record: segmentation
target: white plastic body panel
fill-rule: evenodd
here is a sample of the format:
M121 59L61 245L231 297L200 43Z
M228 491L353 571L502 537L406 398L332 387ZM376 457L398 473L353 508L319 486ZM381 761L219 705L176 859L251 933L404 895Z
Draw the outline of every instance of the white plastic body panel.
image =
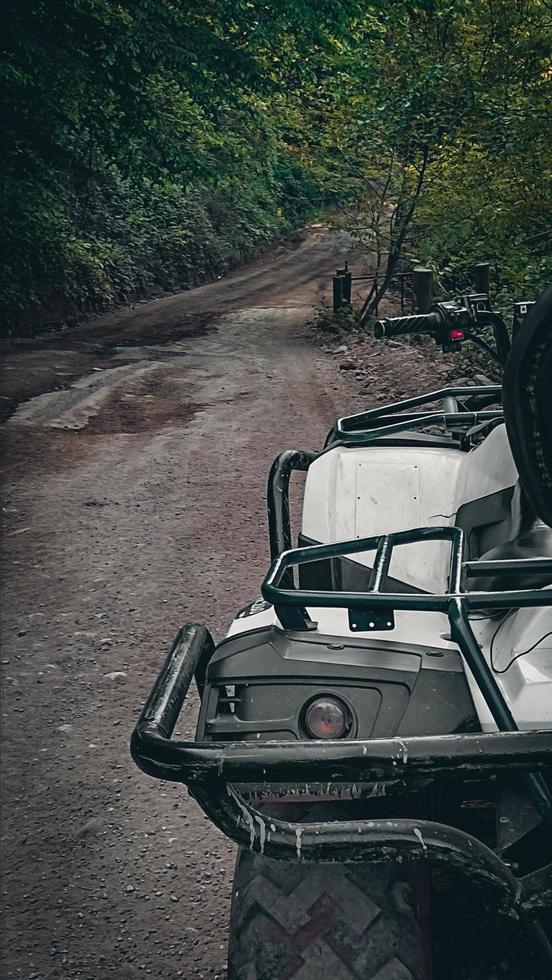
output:
M373 446L365 448L337 447L314 461L308 471L304 496L302 530L305 536L320 543L330 543L426 526L454 525L458 508L465 503L514 485L518 478L508 444L505 429L502 425L492 431L481 446L469 453L454 448ZM396 549L390 571L391 576L428 591L443 591L446 585L450 547L445 543L427 543ZM371 565L372 554L355 557L360 563Z
M447 616L442 613L397 611L395 615L395 627L392 632L380 631L362 632L358 631L350 632L347 609L310 608L309 614L314 622L318 623L318 631L324 635L341 637L346 636L360 638L379 639L383 642L390 640L397 643L406 643L429 646L446 649L457 649L452 641L445 639L451 633ZM273 625L281 626L272 607L251 616L234 619L228 632L229 637L240 633Z
M505 617L472 621L472 627L515 719L520 729L552 729L552 607L518 609ZM473 679L469 676L471 690L483 730L492 732L496 727Z
M466 455L459 450L378 447L355 449L337 447L315 461L309 469L305 489L302 532L305 536L320 543L330 543L420 527L446 525L454 522L455 508L454 503L458 472ZM446 583L446 564L450 549L447 543L430 543L396 549L390 575L428 591L443 591ZM372 565L373 552L355 557L361 564Z
M456 510L463 504L514 485L519 478L508 443L505 425L500 425L491 431L483 443L469 453L463 454L463 463L458 472L458 481L455 490Z
M493 671L519 728L523 730L538 729L552 729L552 634L543 639L552 630L552 607L540 610L519 610L501 628L505 635L493 644L493 665L505 662L509 666ZM330 636L378 639L384 644L388 640L447 649L458 649L449 639L450 631L447 617L441 613L397 611L395 615L396 626L392 632L350 633L346 609L313 609L308 611L322 633ZM229 636L279 623L272 607L264 611L243 619L235 619L230 627ZM486 732L497 731L496 726L473 677L466 666L467 679L482 730ZM491 640L501 621L496 619L472 623L486 659L491 663L490 650ZM531 652L524 653L534 643L539 645Z
M460 505L513 486L518 479L503 425L495 428L478 448L467 454L454 448L408 447L334 448L317 459L308 470L304 499L302 533L318 543L330 543L425 526L453 525ZM475 633L520 729L552 728L552 608L516 610L503 620L490 618L471 621ZM396 611L394 631L350 632L347 609L309 609L309 614L323 634L399 642L454 649L447 616L437 613ZM424 590L439 592L446 589L450 545L436 542L396 549L389 574ZM229 636L278 623L273 607L232 622ZM465 671L483 731L493 731L497 728L469 670ZM370 566L373 552L353 559Z

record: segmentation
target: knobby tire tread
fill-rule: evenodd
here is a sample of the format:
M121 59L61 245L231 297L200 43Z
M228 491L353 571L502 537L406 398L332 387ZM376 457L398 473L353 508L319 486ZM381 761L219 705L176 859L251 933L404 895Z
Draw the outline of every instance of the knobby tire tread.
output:
M228 980L348 980L431 980L431 970L427 961L428 938L422 935L423 913L414 895L412 870L399 865L297 863L278 861L241 849L237 861L233 891L229 954Z

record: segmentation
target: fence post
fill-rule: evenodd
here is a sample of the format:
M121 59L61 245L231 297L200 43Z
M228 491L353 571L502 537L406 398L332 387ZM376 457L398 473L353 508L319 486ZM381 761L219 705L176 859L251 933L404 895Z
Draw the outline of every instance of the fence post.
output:
M333 278L332 282L333 286L333 311L338 312L342 307L344 300L344 276L338 272Z
M426 313L430 312L432 303L433 281L433 275L432 270L420 267L416 267L413 271L413 282L416 307L418 313Z
M350 306L352 303L352 273L349 271L347 269L342 277L343 281L343 294L344 302Z
M489 296L490 286L490 263L486 262L484 263L480 263L475 266L474 274L476 291L479 293L483 293Z
M352 274L348 268L348 263L346 260L344 269L337 269L336 274L333 280L333 307L335 313L345 304L352 306ZM340 283L335 282L339 279Z

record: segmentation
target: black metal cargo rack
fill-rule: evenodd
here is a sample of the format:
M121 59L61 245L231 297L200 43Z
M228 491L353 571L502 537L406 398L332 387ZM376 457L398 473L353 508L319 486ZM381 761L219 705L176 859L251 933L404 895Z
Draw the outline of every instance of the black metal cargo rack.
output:
M292 632L310 624L305 607L340 606L376 614L400 609L444 611L449 617L452 639L457 643L478 684L500 732L496 733L363 740L208 743L172 741L171 736L194 675L200 688L215 645L205 627L192 624L181 629L147 701L132 737L131 752L138 766L154 777L186 783L199 804L221 830L240 844L276 858L327 861L427 860L461 870L486 891L494 907L508 915L534 914L552 905L552 866L540 869L519 880L493 850L460 830L429 821L409 820L344 821L303 824L272 818L238 795L233 783L342 781L347 783L410 780L420 777L469 781L518 774L543 820L552 827L552 800L544 772L552 768L552 734L548 731L520 732L476 640L469 622L469 611L552 604L552 589L476 593L466 588L466 577L539 570L552 573L552 559L469 561L463 559L463 532L457 528L429 528L337 544L295 549L275 559L261 589L266 600L274 603L279 617ZM381 593L394 547L431 539L451 541L449 588L445 595ZM368 593L315 592L279 586L292 565L370 549L377 550Z
M462 448L469 448L469 440L466 436L470 429L484 425L495 425L503 420L502 408L486 409L485 405L501 403L502 389L500 385L481 386L456 386L445 388L338 419L326 439L325 448L333 447L337 443L347 446L360 446L369 445L377 440L395 440L409 431L414 432L435 426L442 427L458 440ZM431 405L443 401L443 408L412 412L414 408Z

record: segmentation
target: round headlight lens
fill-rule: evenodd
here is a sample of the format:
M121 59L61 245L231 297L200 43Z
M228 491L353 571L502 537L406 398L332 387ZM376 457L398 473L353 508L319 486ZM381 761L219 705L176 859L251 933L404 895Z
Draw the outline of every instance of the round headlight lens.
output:
M344 703L336 698L330 697L320 697L310 703L305 713L304 720L307 731L313 738L322 739L338 739L347 735L351 729L352 721L350 711Z

